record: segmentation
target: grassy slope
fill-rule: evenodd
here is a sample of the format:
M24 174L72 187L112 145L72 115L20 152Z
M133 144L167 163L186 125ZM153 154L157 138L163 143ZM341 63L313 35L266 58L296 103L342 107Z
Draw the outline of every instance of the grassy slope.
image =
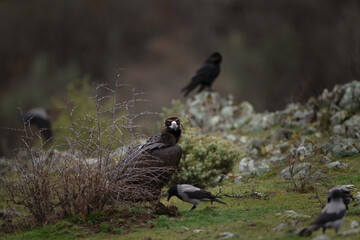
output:
M285 217L283 213L287 209L311 216L311 218L299 218L300 226L304 226L317 216L322 209L317 199L311 197L315 193L295 193L287 190L291 189L291 184L280 181L279 172L285 166L277 166L269 173L259 178L248 179L245 183L238 185L233 184L230 180L221 186L209 190L215 193L221 188L223 193L234 194L243 194L253 189L264 195L269 194L268 200L245 198L241 199L223 198L228 205L203 203L193 212L187 212L191 208L190 204L182 202L176 198L172 198L170 203L162 199L163 204L176 204L182 216L175 218L169 218L164 215L153 221L154 228L137 228L126 234L111 234L104 232L93 234L88 229L73 224L68 221L64 221L55 225L39 228L28 232L7 236L0 237L0 239L75 239L79 237L86 239L143 239L147 237L154 239L215 239L219 233L230 231L236 235L235 239L301 239L286 232L297 227L286 228L278 232L271 230L282 223L290 223L292 219ZM328 171L331 183L336 184L349 184L360 185L360 164L357 157L342 159L342 161L349 164L351 168ZM359 219L360 207L351 205L342 231L349 230L351 221ZM334 230L329 230L327 234L333 239L353 239L360 236L360 234L347 236L336 236ZM326 202L326 193L324 188L319 194L322 200ZM322 234L319 229L312 237ZM194 232L195 229L201 229L201 232Z

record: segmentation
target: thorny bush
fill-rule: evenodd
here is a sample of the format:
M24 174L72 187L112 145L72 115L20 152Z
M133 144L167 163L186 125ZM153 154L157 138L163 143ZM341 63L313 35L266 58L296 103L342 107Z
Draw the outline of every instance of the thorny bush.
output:
M96 86L93 91L93 97L85 96L91 92L86 83L82 83L80 94L76 98L66 102L59 118L62 119L63 127L58 123L56 131L62 131L55 138L51 146L47 143L40 142L40 147L32 146L31 142L36 138L41 140L39 133L33 132L28 124L24 122L24 129L20 130L25 147L19 150L9 162L10 170L0 177L0 182L10 201L18 205L24 206L32 215L37 223L43 224L60 218L64 218L76 214L88 214L90 211L103 208L105 204L147 199L154 194L153 189L132 183L156 181L156 168L137 168L135 164L123 159L126 149L138 139L137 129L141 126L136 125L137 118L151 112L135 112L135 105L147 100L140 98L145 93L137 93L134 87L116 82L113 86L104 84ZM130 99L125 99L117 93L120 88L128 88ZM76 96L76 88L70 87L72 95Z

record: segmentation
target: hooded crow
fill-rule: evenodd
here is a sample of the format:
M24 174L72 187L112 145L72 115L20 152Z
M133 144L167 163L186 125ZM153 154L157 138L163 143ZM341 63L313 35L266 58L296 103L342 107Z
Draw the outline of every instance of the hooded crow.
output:
M185 97L194 89L198 86L200 86L198 92L201 92L206 87L211 88L211 86L215 79L216 79L220 72L220 64L222 60L222 57L220 53L216 52L214 52L204 63L191 79L191 82L181 90L181 92L185 92L184 95Z
M168 202L172 196L176 196L183 201L193 204L193 207L189 210L191 211L195 209L198 204L203 201L211 201L211 205L214 201L223 204L227 204L215 198L217 198L218 197L213 195L209 192L201 189L187 184L183 184L181 185L174 185L170 187L168 195Z
M51 129L51 125L49 117L48 112L46 109L42 108L33 108L21 116L21 119L25 125L26 124L33 125L37 127L45 139L46 141L52 138L53 137Z
M339 189L334 189L331 194L329 201L322 210L318 218L314 221L310 227L305 228L301 231L300 231L299 235L304 236L311 236L312 232L317 230L322 227L324 234L327 228L334 228L336 233L340 230L344 222L346 214L346 207L344 203L343 198L342 191Z
M348 210L348 206L353 198L353 196L348 188L344 186L338 186L329 190L328 195L328 202L330 202L330 200L333 196L333 192L336 190L340 190L342 194L342 198L344 203L346 207L346 210Z

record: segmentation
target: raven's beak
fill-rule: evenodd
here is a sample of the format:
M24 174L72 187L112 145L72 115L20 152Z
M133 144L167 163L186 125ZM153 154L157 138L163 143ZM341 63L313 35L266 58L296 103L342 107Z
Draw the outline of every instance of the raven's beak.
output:
M172 196L169 195L167 201L169 201Z

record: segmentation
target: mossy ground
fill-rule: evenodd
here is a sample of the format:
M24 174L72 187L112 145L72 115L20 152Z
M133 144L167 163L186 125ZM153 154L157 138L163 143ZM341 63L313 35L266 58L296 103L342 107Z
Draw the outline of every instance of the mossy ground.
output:
M247 194L254 190L267 198L259 199L249 197L240 199L223 197L227 205L218 204L202 203L194 211L189 212L191 205L173 197L168 203L165 196L161 200L165 205L172 204L178 206L180 217L159 216L156 220L151 220L143 226L134 227L128 231L124 231L121 225L111 229L106 222L100 224L100 228L95 231L85 225L75 223L70 219L48 226L36 228L30 231L9 235L2 235L0 239L44 239L48 240L57 239L143 239L147 238L156 239L222 239L217 236L223 232L230 232L235 234L234 239L299 239L301 238L288 232L302 226L306 226L321 212L321 205L315 197L315 192L300 193L292 191L292 184L280 179L280 171L286 164L272 168L272 171L260 177L247 178L242 184L233 184L233 180L229 179L220 186L208 190L216 194L221 189L222 194L226 193L231 195L240 194ZM360 185L360 163L357 156L340 160L350 165L348 169L325 170L330 177L331 183L336 185L347 184ZM349 230L351 221L355 220L359 221L360 208L352 203L348 212L342 231ZM293 210L299 213L311 216L310 218L304 218L290 219L283 214L287 210ZM331 228L326 234L333 239L353 239L360 236L360 234L347 236L336 235ZM318 194L324 204L327 196L326 188L319 188ZM272 230L281 223L288 223L290 227L285 228L279 231ZM296 227L291 226L292 219L299 222ZM321 234L320 230L311 235L313 237ZM311 161L317 161L316 157ZM310 237L300 239L311 239Z

